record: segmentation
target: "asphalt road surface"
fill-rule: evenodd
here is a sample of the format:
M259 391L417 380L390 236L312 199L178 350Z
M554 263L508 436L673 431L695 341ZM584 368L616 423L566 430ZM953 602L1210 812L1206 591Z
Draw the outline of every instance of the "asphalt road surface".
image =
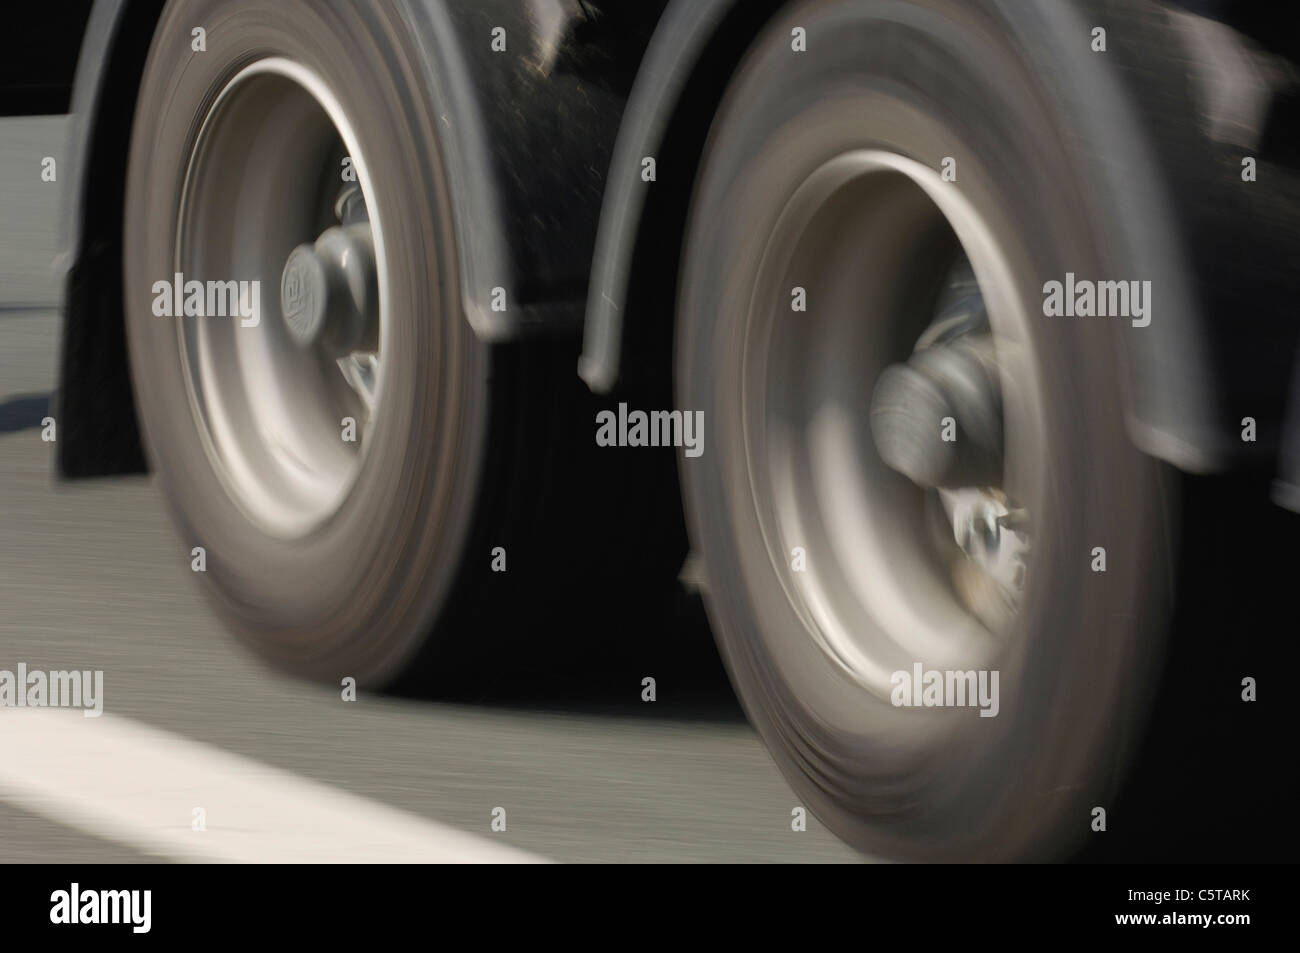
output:
M503 672L495 688L464 704L363 695L348 703L338 690L290 680L265 670L228 636L205 605L189 567L188 549L174 534L147 477L61 484L53 474L53 444L43 441L41 423L56 379L59 321L49 263L55 252L60 183L41 183L41 157L62 155L63 120L0 120L0 472L0 670L104 670L104 716L96 719L65 711L0 709L0 860L54 862L169 860L542 859L558 861L851 861L861 859L809 817L806 831L792 831L792 810L798 803L746 723L724 679L698 603L687 589L655 615L646 652L630 651L595 678L556 667ZM657 678L658 701L641 702L641 679ZM505 808L505 831L493 831L494 809Z

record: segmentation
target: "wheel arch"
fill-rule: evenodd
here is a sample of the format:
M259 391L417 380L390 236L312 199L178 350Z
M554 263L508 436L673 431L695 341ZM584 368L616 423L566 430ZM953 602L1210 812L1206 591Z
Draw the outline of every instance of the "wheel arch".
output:
M648 276L675 286L688 205L709 129L728 82L755 37L779 7L783 0L671 0L656 28L636 76L619 129L603 199L590 278L579 374L595 393L611 392L624 371L625 333L633 329L624 319L634 278ZM666 254L643 254L655 240L657 227L671 243ZM655 157L657 182L642 182L642 159ZM649 214L647 201L649 189L668 194Z

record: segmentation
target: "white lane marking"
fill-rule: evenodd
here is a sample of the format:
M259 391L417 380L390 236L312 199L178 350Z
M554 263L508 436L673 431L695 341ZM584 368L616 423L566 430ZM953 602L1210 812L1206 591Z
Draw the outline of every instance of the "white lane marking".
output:
M179 860L259 863L368 862L536 862L544 859L216 748L120 716L84 717L79 710L2 708L0 712L0 800L103 839L115 841L154 855ZM193 807L205 809L206 831L194 831L191 826Z

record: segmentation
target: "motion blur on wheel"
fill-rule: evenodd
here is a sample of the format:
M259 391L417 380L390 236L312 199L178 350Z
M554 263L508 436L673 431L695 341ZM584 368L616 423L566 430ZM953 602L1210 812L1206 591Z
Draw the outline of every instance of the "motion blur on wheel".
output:
M135 400L152 466L185 540L192 544L217 610L252 649L292 672L335 683L350 676L363 686L421 686L465 680L470 662L524 640L520 620L606 573L612 599L641 584L638 572L673 575L682 555L670 522L642 536L644 558L628 561L591 549L570 559L564 579L548 579L538 570L542 561L564 564L575 515L565 500L648 486L653 475L612 473L572 443L582 417L573 353L548 343L493 347L466 320L454 197L447 176L465 131L435 120L441 108L424 74L433 68L409 4L173 1L162 12L141 81L128 164L124 232L125 314ZM202 51L191 38L194 23L206 24ZM470 629L494 632L490 644L475 639Z
M437 145L402 73L404 50L376 58L371 44L395 44L394 25L361 5L314 8L308 3L169 4L155 34L138 102L127 183L125 290L127 302L147 300L159 275L260 281L270 306L255 324L184 315L167 322L136 306L126 312L137 406L156 474L186 536L204 551L206 573L221 612L256 649L299 672L333 678L350 674L367 684L389 678L446 597L474 515L492 496L478 488L492 400L488 355L459 317L446 191ZM206 51L194 57L189 39L192 22L212 23ZM356 174L344 179L345 159Z
M1098 827L1139 741L1163 671L1180 513L1175 479L1136 445L1126 424L1126 361L1155 321L1182 322L1199 308L1175 210L1149 185L1169 179L1137 114L1070 5L831 0L788 5L750 48L712 125L690 214L676 331L678 401L710 419L713 454L681 465L693 541L707 564L709 609L724 658L749 715L795 788L830 827L862 849L905 860L1056 857ZM1076 279L1122 279L1124 300L1056 312L1050 298Z
M1300 509L1300 396L1294 263L1300 253L1300 55L1271 4L1189 0L374 0L98 0L86 32L74 99L86 112L69 291L59 454L73 477L151 468L213 607L242 641L274 665L314 680L443 691L594 635L579 654L600 656L677 586L688 543L717 645L741 704L803 805L849 844L886 859L963 861L1068 857L1093 832L1197 808L1147 786L1147 802L1115 799L1164 762L1210 767L1178 746L1207 728L1225 749L1265 737L1243 722L1242 677L1290 664L1266 623L1237 627L1230 596L1243 583L1271 590L1297 563L1270 550L1285 507ZM627 426L628 409L652 411L649 434ZM697 414L705 426L692 442L680 428ZM634 648L628 685L647 675Z

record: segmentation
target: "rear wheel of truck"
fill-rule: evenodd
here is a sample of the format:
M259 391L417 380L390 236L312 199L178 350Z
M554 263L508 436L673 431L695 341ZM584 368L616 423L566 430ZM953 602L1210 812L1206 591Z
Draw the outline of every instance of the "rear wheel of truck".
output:
M1133 448L1125 427L1116 336L1128 320L1044 317L1044 283L1076 275L1155 278L1162 289L1179 286L1160 249L1124 261L1116 253L1134 242L1115 203L1147 198L1099 193L1098 154L1082 149L1060 86L1086 87L1087 74L1046 77L1021 44L1068 42L1065 5L828 0L789 7L756 43L718 111L693 202L676 329L679 406L705 412L711 448L699 459L680 458L691 536L705 563L706 601L722 654L745 709L800 798L830 829L861 849L902 860L1054 857L1089 833L1097 806L1108 805L1139 738L1160 670L1170 594L1171 527L1157 466Z
M590 443L590 424L572 368L577 348L552 342L491 346L476 338L463 312L445 157L456 133L442 124L423 78L426 52L398 3L324 4L279 0L169 2L158 26L142 81L129 159L125 231L125 308L134 391L152 470L187 547L203 547L203 585L223 619L257 653L290 672L334 682L350 676L366 687L457 683L466 661L499 658L533 633L520 630L543 598L561 601L588 584L572 544L574 507L585 504L578 433ZM192 28L205 28L205 51L192 49Z

